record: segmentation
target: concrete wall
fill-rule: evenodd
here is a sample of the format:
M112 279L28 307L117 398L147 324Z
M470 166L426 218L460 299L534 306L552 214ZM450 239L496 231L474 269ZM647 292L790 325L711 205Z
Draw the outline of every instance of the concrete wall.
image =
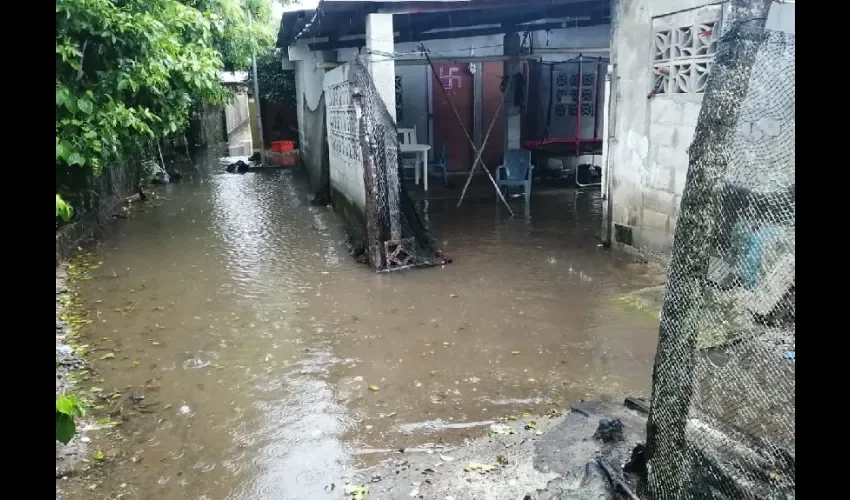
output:
M232 132L247 121L249 117L248 110L248 96L245 91L235 92L230 102L227 103L224 108L226 129L226 133L230 134Z
M324 110L319 108L323 92L323 86L325 70L319 68L318 64L322 55L306 50L306 47L294 47L299 59L290 63L294 66L295 72L296 100L300 157L307 171L313 189L318 189L322 178L322 165L325 160L323 151L326 139L322 133L322 123L324 119ZM317 118L316 113L322 114Z
M687 63L704 68L713 58L712 39L716 39L723 7L721 3L702 0L617 0L613 14L611 59L614 69L612 87L609 160L610 200L606 218L613 245L628 247L665 258L671 246L688 167L688 154L702 101L704 80L694 74L687 85L680 85L677 79L654 76L655 68L663 68L674 75ZM694 25L697 33L712 33L701 37L704 46L692 56L677 56L675 37L671 41L671 50L658 49L658 42L676 36L676 29ZM768 23L768 28L793 30L793 5L775 5ZM649 98L647 97L659 83L662 91Z
M349 86L349 77L350 65L346 63L326 73L324 80L325 99L330 167L330 180L331 194L334 206L351 225L355 226L361 223L365 226L365 200L366 194L361 146L358 132L359 128Z

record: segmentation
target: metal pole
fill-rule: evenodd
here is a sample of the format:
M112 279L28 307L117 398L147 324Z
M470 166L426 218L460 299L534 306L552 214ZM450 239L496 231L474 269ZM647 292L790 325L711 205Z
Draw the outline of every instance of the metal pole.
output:
M259 90L259 85L257 72L256 51L256 42L252 34L252 70L254 93L255 106L257 119L257 128L261 145L260 153L261 155L260 160L262 165L266 166L265 150L262 121L261 104L261 100ZM248 11L249 26L253 27L253 18L250 11Z

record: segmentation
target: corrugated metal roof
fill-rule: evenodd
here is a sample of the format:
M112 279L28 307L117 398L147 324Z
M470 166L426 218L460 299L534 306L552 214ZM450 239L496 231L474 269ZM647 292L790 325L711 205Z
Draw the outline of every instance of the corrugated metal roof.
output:
M276 47L288 47L299 39L310 38L315 39L327 37L329 41L322 45L334 45L342 38L365 33L365 19L368 14L378 12L392 12L395 16L396 31L400 32L398 40L415 40L421 34L437 27L448 27L461 28L491 24L502 25L519 24L533 19L577 17L586 17L598 20L610 18L610 0L542 0L524 3L523 8L519 10L515 0L384 0L380 1L360 0L321 0L316 8L283 13ZM463 35L461 30L452 35L447 34L444 38L456 38Z

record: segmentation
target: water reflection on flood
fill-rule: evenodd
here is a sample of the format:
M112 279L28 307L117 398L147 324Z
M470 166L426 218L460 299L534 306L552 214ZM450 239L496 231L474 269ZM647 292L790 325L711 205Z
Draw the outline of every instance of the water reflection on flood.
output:
M116 388L144 388L155 412L135 414L119 429L114 445L120 451L95 494L82 488L71 497L111 496L125 485L142 498L337 498L347 473L387 456L382 451L482 435L481 427L496 418L586 398L647 392L657 326L652 319L614 306L617 294L656 283L658 276L622 257L599 249L593 236L600 225L597 194L569 192L535 198L532 217L507 218L492 199L470 200L457 210L452 200L431 200L423 205L436 235L455 262L444 268L378 276L347 257L338 220L327 208L309 206L307 184L295 170L226 175L213 160L211 173L188 174L180 185L167 186L165 203L111 227L96 250L103 265L94 279L81 285L86 306L101 320L88 330L94 349L119 349L115 360L94 362L107 384Z

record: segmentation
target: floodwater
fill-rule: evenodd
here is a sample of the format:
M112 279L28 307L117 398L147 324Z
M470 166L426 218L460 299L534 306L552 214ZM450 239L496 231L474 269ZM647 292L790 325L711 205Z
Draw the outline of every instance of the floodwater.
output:
M187 172L182 183L161 188L162 204L112 225L93 251L102 265L79 288L85 307L96 321L85 331L102 389L126 394L115 403L128 418L116 429L90 432L94 444L109 450L102 474L68 488L68 498L311 499L342 498L344 478L387 457L390 450L461 441L482 435L489 420L527 411L540 412L581 399L647 395L657 336L657 319L619 306L618 295L659 282L657 274L631 258L596 246L601 212L598 192L541 193L532 200L533 216L508 218L492 196L468 199L459 210L449 199L423 202L428 221L453 263L445 267L377 275L348 257L339 221L329 208L310 206L306 180L294 169L231 175L214 163L208 172ZM125 395L142 388L144 399L137 405ZM117 353L113 359L98 360L107 352Z

